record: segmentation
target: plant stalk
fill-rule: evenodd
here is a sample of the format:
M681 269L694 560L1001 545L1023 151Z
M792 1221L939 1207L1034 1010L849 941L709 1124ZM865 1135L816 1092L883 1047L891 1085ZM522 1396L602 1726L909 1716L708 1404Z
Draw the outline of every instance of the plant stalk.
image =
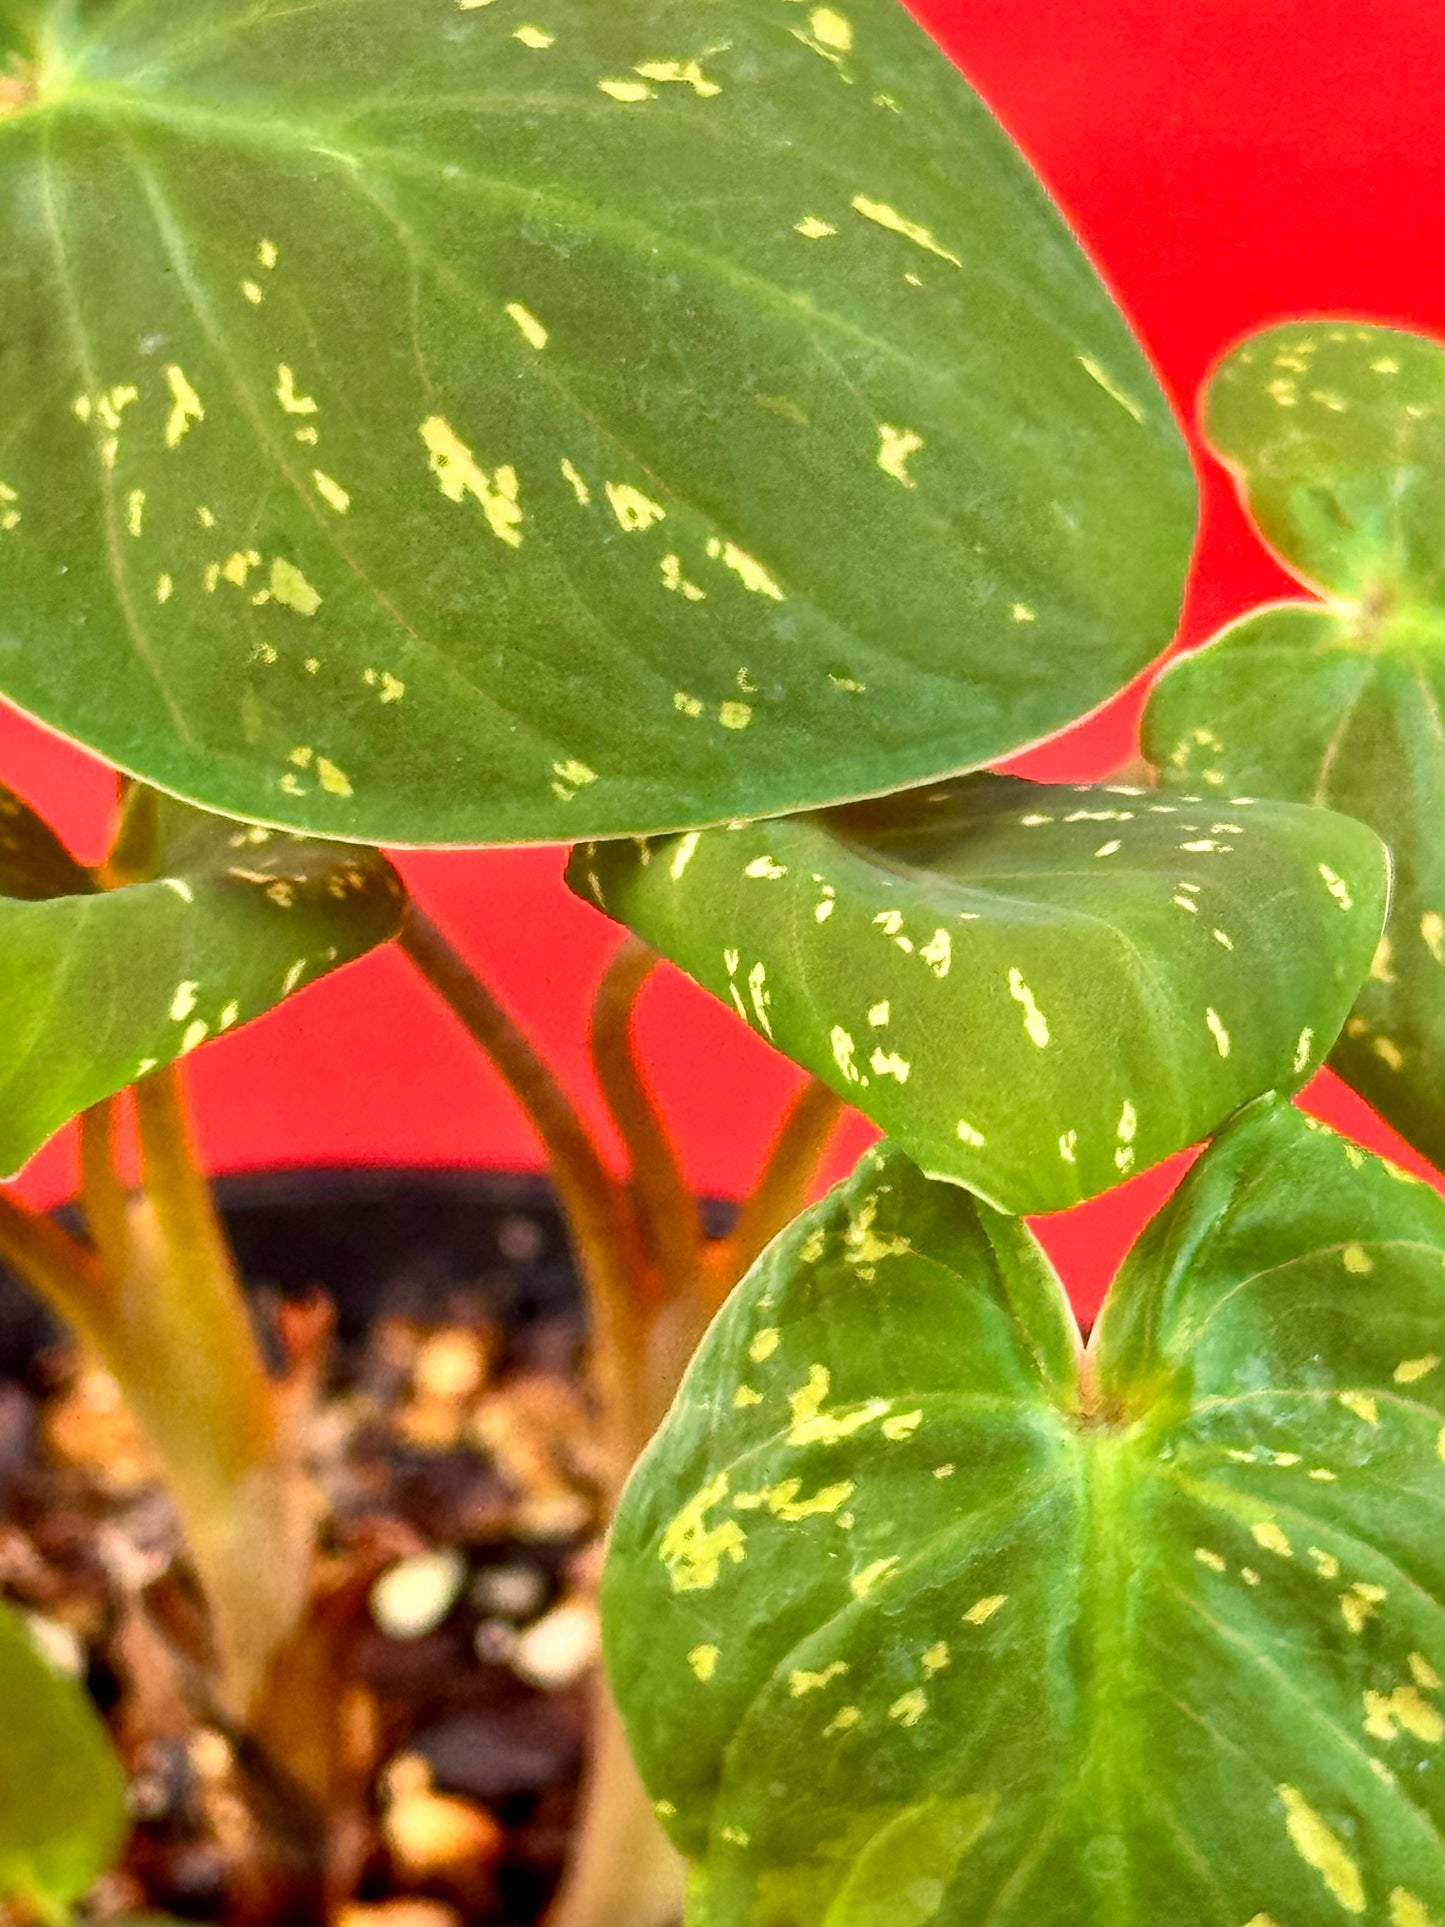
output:
M818 1166L845 1108L844 1102L817 1078L810 1078L787 1110L752 1192L743 1203L731 1234L714 1248L710 1263L711 1309L715 1311L764 1250L803 1208Z
M671 1294L687 1288L694 1280L702 1260L705 1237L699 1206L682 1170L676 1147L647 1083L635 1046L634 1019L639 994L661 958L639 938L628 936L613 956L596 993L589 1035L590 1052L597 1080L627 1149L633 1199L641 1229L662 1282Z
M520 1026L435 924L413 905L399 939L402 950L486 1054L523 1109L540 1138L569 1227L591 1314L593 1376L602 1410L615 1491L649 1435L636 1393L645 1359L648 1255L627 1190L610 1174L579 1113Z
M128 1266L103 1355L164 1466L212 1618L222 1704L243 1726L262 1692L272 1664L301 1622L310 1586L316 1507L302 1471L293 1426L283 1421L281 1392L269 1378L209 1185L197 1164L179 1074L171 1067L141 1082L134 1094L144 1191L125 1224ZM105 1182L94 1177L86 1197L97 1204L97 1238L113 1238Z

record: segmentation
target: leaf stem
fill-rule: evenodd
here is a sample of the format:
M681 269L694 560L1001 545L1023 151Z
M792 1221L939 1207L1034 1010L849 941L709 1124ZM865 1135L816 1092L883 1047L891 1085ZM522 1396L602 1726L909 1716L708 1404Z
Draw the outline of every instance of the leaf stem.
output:
M117 1163L117 1138L122 1099L113 1097L82 1113L79 1123L81 1196L90 1237L113 1278L127 1277L133 1263L129 1222L130 1194L119 1178Z
M103 1330L114 1298L115 1284L96 1254L49 1219L23 1205L9 1191L0 1189L0 1255L58 1318L75 1330L92 1349L101 1349Z
M525 1112L542 1143L570 1229L592 1314L594 1376L603 1405L619 1484L648 1434L637 1393L645 1361L648 1254L627 1190L609 1172L579 1113L520 1026L437 926L413 904L398 940L404 953L489 1058Z
M299 1624L309 1589L315 1515L277 1388L269 1379L210 1186L196 1161L180 1075L172 1066L141 1082L134 1094L145 1200L128 1225L132 1255L123 1295L123 1326L108 1357L129 1403L162 1458L212 1614L225 1702L242 1722L262 1691L270 1666Z
M695 1280L704 1250L704 1229L698 1204L682 1170L676 1147L643 1073L635 1044L634 1023L639 993L661 959L641 940L629 935L615 953L600 982L594 1002L589 1037L590 1054L598 1082L628 1151L633 1200L640 1226L659 1275L672 1293L686 1288Z
M716 1247L710 1268L715 1310L772 1239L788 1225L804 1205L819 1162L846 1107L841 1099L817 1078L810 1078L787 1110L752 1192L744 1201L732 1233Z

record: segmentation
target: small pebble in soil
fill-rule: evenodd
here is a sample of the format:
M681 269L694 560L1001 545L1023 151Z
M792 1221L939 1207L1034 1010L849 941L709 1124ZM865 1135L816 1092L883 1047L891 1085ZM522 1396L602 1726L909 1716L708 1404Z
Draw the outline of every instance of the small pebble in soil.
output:
M474 1801L433 1792L430 1763L414 1753L393 1759L383 1777L384 1812L380 1829L392 1859L403 1876L420 1881L465 1872L472 1875L496 1862L505 1844L504 1830L487 1810Z
M596 1607L586 1600L572 1599L555 1608L520 1635L510 1663L518 1677L544 1691L557 1691L577 1683L600 1658L600 1627Z
M465 1401L480 1391L488 1375L492 1349L480 1331L451 1327L435 1333L423 1342L413 1364L413 1384L418 1395L431 1399Z
M33 1645L56 1673L74 1679L82 1678L87 1668L87 1655L84 1642L71 1628L44 1614L26 1615L25 1624Z
M520 1564L502 1564L483 1568L476 1576L470 1594L473 1604L485 1615L513 1621L523 1621L533 1618L541 1609L546 1601L549 1589L548 1577L535 1566Z
M509 1621L497 1618L483 1619L478 1625L474 1638L474 1649L478 1660L485 1664L505 1667L511 1664L518 1645L519 1637L516 1627Z
M352 1902L343 1906L335 1917L336 1927L461 1927L460 1917L456 1909L442 1901L427 1898L408 1898L369 1903Z
M422 1638L440 1627L459 1598L466 1581L466 1562L456 1549L440 1549L400 1561L387 1569L375 1582L370 1593L371 1614L378 1628L390 1638L404 1642Z

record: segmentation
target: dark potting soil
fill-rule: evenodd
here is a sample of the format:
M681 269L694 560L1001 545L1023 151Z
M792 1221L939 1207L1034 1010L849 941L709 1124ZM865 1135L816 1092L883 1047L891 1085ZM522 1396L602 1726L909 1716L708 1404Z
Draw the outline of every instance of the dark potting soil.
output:
M332 1919L346 1927L532 1927L556 1886L572 1821L597 1627L592 1601L601 1518L600 1471L579 1370L583 1331L576 1284L556 1206L541 1180L485 1174L306 1172L231 1179L220 1194L264 1334L280 1302L324 1291L337 1310L327 1387L306 1435L307 1462L326 1508L322 1542L334 1599L350 1600L339 1636L346 1656L348 1767L358 1789L345 1855L356 1897ZM0 1589L61 1663L84 1675L109 1722L129 1778L137 1828L124 1865L91 1895L84 1913L100 1922L150 1907L204 1922L254 1918L256 1821L239 1792L235 1741L196 1713L184 1649L189 1587L176 1521L109 1378L82 1358L21 1288L0 1275Z

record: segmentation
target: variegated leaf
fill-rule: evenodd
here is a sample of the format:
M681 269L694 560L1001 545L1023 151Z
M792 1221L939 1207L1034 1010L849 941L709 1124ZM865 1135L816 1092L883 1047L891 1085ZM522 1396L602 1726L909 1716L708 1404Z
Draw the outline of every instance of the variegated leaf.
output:
M1276 1099L1250 1107L1207 1152L1124 1266L1086 1356L1058 1286L1026 1230L883 1148L769 1250L723 1311L623 1499L604 1588L608 1664L646 1781L693 1870L692 1927L1421 1927L1445 1917L1445 1204Z
M0 691L152 784L240 816L388 844L551 840L669 828L834 801L985 763L1092 710L1163 650L1174 626L1195 505L1187 458L1162 394L1108 294L1016 150L897 0L550 0L538 11L513 0L90 0L0 5L0 49L19 53L0 110Z
M1384 852L1369 831L1328 813L1275 804L1193 801L1128 787L1054 787L983 775L847 809L656 842L594 845L573 855L571 884L643 936L891 1134L929 1174L959 1181L1008 1211L1039 1213L1070 1207L1210 1133L1239 1105L1269 1089L1293 1090L1312 1074L1343 1022L1379 935L1387 890Z

